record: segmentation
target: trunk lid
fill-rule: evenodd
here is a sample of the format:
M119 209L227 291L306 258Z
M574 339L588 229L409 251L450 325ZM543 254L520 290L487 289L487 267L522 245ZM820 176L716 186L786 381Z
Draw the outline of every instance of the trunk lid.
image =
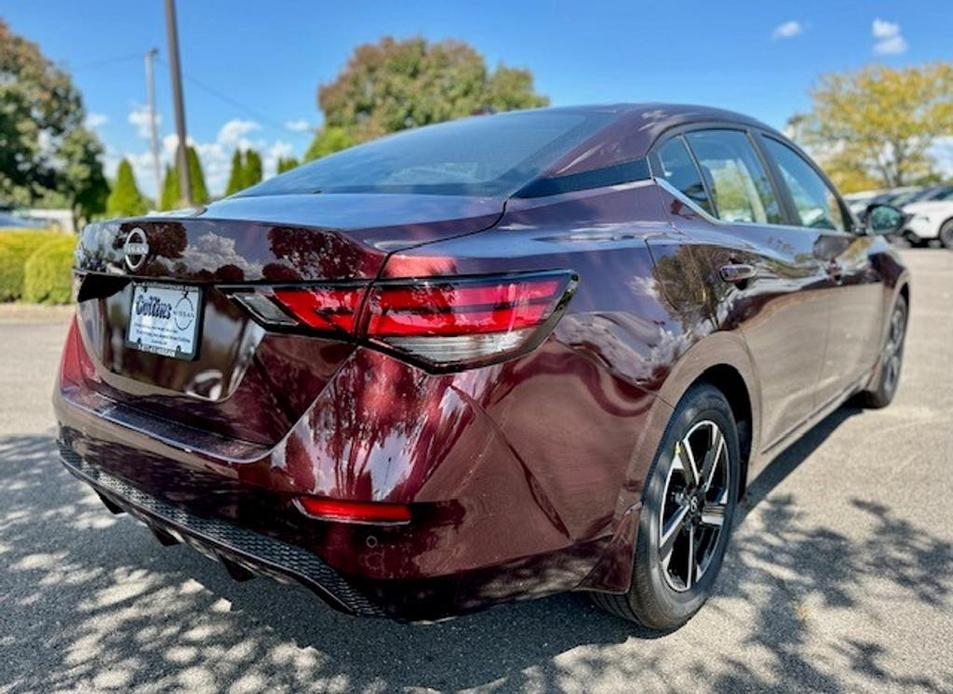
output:
M89 225L83 232L76 254L76 268L83 278L79 293L78 320L81 340L92 365L84 386L153 418L157 429L175 424L209 433L262 445L275 444L301 416L353 350L349 342L266 331L221 289L226 285L375 279L390 252L471 233L493 226L503 210L503 199L454 196L335 194L236 198L220 201L194 214L154 216ZM136 349L127 339L137 285L197 287L195 319L198 324L194 359L181 359Z

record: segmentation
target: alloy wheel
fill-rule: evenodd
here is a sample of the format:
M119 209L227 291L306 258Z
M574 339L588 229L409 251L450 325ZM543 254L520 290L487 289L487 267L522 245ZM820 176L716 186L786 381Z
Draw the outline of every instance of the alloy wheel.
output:
M885 392L892 393L896 387L901 369L903 348L906 325L906 310L904 304L898 304L895 308L891 318L888 334L883 353L883 379Z
M724 434L716 423L710 420L704 420L693 425L686 435L676 444L662 499L659 522L659 557L663 575L669 587L678 592L688 591L704 576L714 557L728 514L731 478L727 447Z

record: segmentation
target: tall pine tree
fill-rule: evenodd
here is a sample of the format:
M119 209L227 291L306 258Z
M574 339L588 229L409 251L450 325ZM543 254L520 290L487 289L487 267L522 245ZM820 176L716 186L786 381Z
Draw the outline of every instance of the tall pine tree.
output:
M208 193L200 160L197 152L193 146L189 146L186 151L189 170L191 196L193 205L202 205L208 202L210 198ZM160 201L160 210L170 210L178 208L184 205L181 194L178 164L172 167L167 166Z
M241 150L236 148L232 158L230 173L225 193L226 196L233 194L244 188L244 163Z
M147 211L148 203L142 195L137 186L131 164L124 157L119 164L115 183L107 200L106 207L107 215L111 217L126 217L142 215Z
M249 187L261 182L263 176L262 165L262 161L260 156L254 149L248 149L245 154L244 179L244 187Z
M277 173L280 174L295 168L300 164L296 157L291 156L287 158L279 158L277 164Z
M187 159L189 170L192 203L196 205L201 205L209 202L209 197L200 160L197 152L193 146L187 146Z
M166 165L159 205L160 210L172 210L179 207L180 199L180 186L177 168Z

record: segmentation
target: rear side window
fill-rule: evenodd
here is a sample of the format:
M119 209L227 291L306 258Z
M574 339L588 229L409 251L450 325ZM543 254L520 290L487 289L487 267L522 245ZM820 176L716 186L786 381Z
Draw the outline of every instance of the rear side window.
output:
M666 142L657 150L656 161L660 176L710 214L715 215L707 192L700 175L682 138L676 137Z
M707 130L690 133L686 136L711 190L718 217L728 222L783 223L781 208L766 172L745 133L733 130Z
M778 165L783 182L790 191L801 226L822 229L846 230L846 226L842 210L834 193L810 164L791 148L771 138L764 137L763 141L768 152Z

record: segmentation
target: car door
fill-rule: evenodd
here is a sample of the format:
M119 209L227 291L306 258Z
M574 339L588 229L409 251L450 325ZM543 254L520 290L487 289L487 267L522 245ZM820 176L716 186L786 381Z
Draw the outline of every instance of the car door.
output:
M673 223L691 239L698 262L707 276L715 278L710 285L723 294L717 298L719 305L729 307L717 328L740 330L752 356L761 391L761 440L766 448L804 421L815 409L814 394L826 345L830 306L826 292L831 280L815 252L821 234L814 230L792 226L777 189L777 185L752 142L752 135L746 128L700 127L680 133L659 144L653 157L653 172L682 194L687 205L672 205ZM733 283L720 277L732 267L746 267L754 272L751 278Z
M829 337L817 389L817 406L822 407L856 385L872 368L879 354L881 329L884 320L883 279L870 258L872 247L879 242L877 237L863 234L852 228L853 221L832 186L811 162L789 145L765 133L761 142L770 165L774 167L781 191L796 218L796 223L818 235L817 255L828 271L833 283L829 291L831 302Z

